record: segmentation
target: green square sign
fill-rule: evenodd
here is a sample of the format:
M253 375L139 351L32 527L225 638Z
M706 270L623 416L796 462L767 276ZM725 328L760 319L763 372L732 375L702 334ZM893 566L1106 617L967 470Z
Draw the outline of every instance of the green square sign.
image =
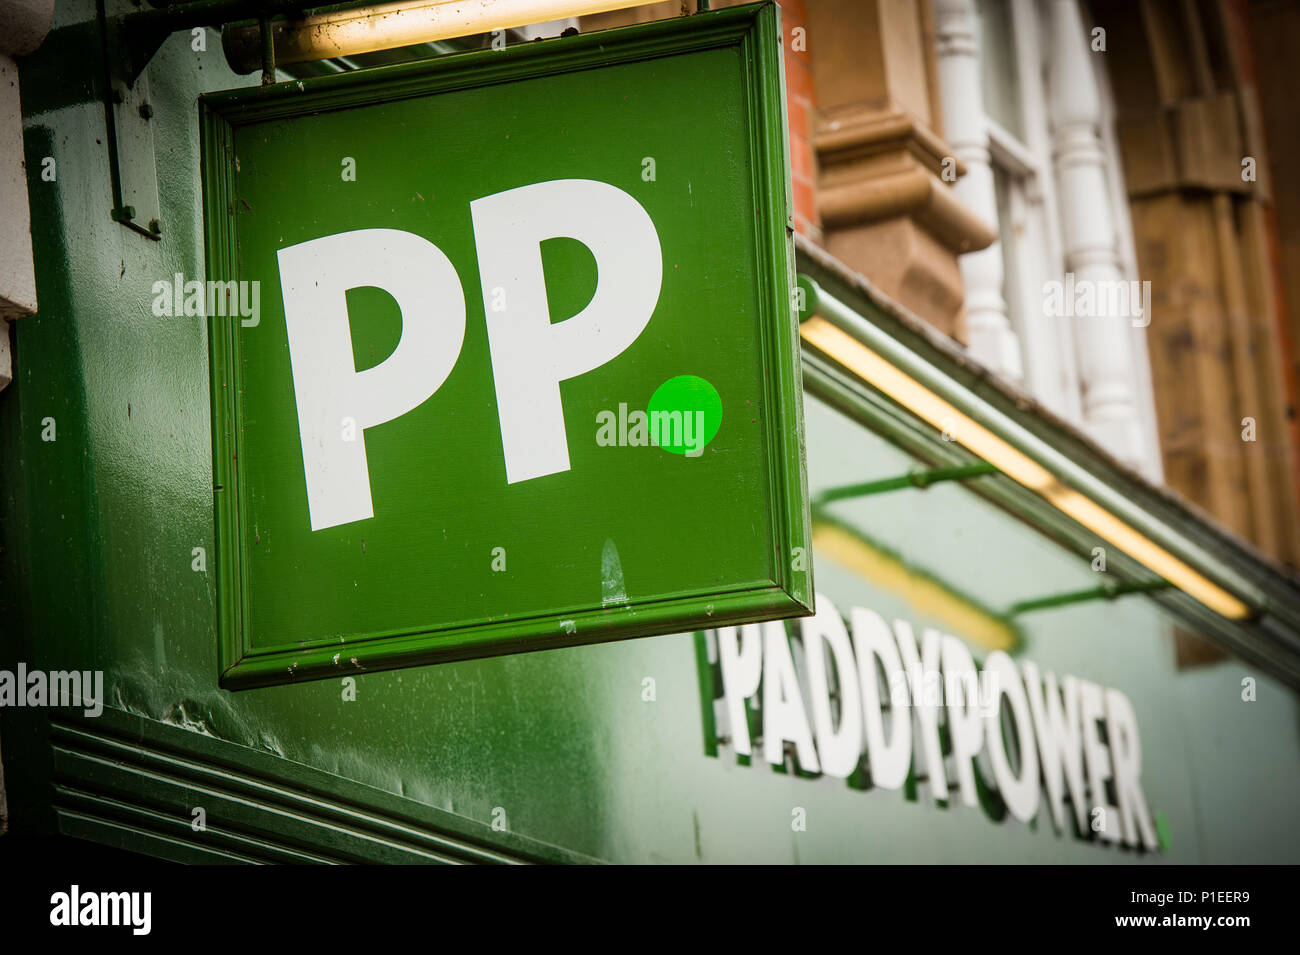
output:
M221 684L237 688L799 615L813 610L796 323L791 307L792 258L778 9L767 4L442 59L202 98Z

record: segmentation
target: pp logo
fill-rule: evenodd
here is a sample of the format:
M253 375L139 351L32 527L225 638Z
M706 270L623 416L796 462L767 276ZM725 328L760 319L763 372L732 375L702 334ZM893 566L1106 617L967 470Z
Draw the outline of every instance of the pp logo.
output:
M646 328L659 298L663 265L659 237L647 212L631 195L607 183L582 178L539 182L470 201L483 300L502 307L484 308L508 484L569 470L570 462L559 383L602 366L628 348ZM362 431L406 414L431 397L448 378L459 357L466 329L465 295L453 264L435 244L411 232L378 228L339 233L280 249L278 257L312 531L374 517L364 439L344 441L338 422L351 418ZM598 283L590 302L577 316L552 325L547 306L540 243L562 237L578 240L590 250L597 264ZM379 366L355 371L345 294L363 285L381 288L392 296L402 312L402 334L396 349Z

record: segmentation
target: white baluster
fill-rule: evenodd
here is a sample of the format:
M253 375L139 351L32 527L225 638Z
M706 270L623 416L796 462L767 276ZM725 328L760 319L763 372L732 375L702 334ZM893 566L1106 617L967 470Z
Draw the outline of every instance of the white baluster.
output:
M985 221L995 225L998 220L995 186L988 144L980 78L979 54L973 0L936 0L936 30L945 137L968 171L954 186L959 199ZM1018 381L1022 375L1020 346L1009 319L1003 292L1004 267L1000 242L996 241L987 248L962 255L959 261L965 292L968 346L972 354L986 365Z
M1116 246L1115 217L1105 173L1105 155L1099 133L1100 101L1092 57L1106 55L1092 52L1076 0L1053 0L1050 16L1049 82L1054 155L1066 269L1074 274L1073 288L1088 281L1094 290L1116 288L1123 279ZM1130 325L1134 315L1106 313L1106 304L1115 301L1108 295L1096 295L1096 313L1073 318L1081 375L1083 415L1087 428L1102 445L1124 461L1139 465L1143 457L1136 394Z

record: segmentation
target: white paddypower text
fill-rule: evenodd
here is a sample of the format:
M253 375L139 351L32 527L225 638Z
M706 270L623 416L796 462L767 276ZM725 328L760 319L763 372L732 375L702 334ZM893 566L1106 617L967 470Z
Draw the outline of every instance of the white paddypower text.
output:
M874 787L900 789L916 767L923 766L933 798L947 802L952 789L966 806L978 805L976 770L993 780L1011 815L1024 823L1033 819L1044 801L1057 830L1065 830L1071 817L1078 834L1095 833L1101 840L1156 851L1160 844L1140 781L1142 756L1135 711L1124 693L1067 675L1060 679L1025 659L1019 665L1003 650L989 652L980 672L965 642L929 627L917 636L908 621L896 620L892 627L874 610L854 606L848 628L830 599L816 595L817 615L798 621L804 658L797 670L783 622L719 628L716 633L727 735L737 755L751 755L749 710L760 712L762 757L772 765L784 765L788 743L803 771L847 779L865 764ZM926 691L942 673L946 699ZM838 719L834 718L828 673L838 688Z

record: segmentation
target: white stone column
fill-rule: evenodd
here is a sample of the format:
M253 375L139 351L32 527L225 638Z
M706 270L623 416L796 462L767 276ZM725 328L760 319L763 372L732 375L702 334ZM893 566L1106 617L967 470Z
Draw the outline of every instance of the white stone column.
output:
M26 173L25 174L21 105L18 86L18 68L13 56L30 53L39 46L51 26L55 0L0 0L0 381L0 391L10 383L14 375L9 344L8 321L36 312L36 294Z
M1067 277L1066 288L1082 288L1085 281L1098 291L1116 287L1123 279L1116 243L1116 216L1107 182L1105 154L1099 131L1100 101L1093 59L1107 54L1093 51L1076 0L1053 0L1049 16L1049 104L1065 266L1075 279L1072 286ZM1109 308L1117 299L1105 294L1093 295L1095 313L1073 317L1079 363L1084 423L1094 438L1119 458L1138 467L1143 463L1140 420L1137 406L1130 310Z
M973 0L936 0L936 39L945 137L967 170L954 187L959 200L995 228L998 221L996 194L981 89L979 51ZM1023 376L1019 342L1009 320L1007 304L1003 295L1004 264L999 240L982 250L963 254L959 259L964 288L969 351L983 364L1017 381Z

